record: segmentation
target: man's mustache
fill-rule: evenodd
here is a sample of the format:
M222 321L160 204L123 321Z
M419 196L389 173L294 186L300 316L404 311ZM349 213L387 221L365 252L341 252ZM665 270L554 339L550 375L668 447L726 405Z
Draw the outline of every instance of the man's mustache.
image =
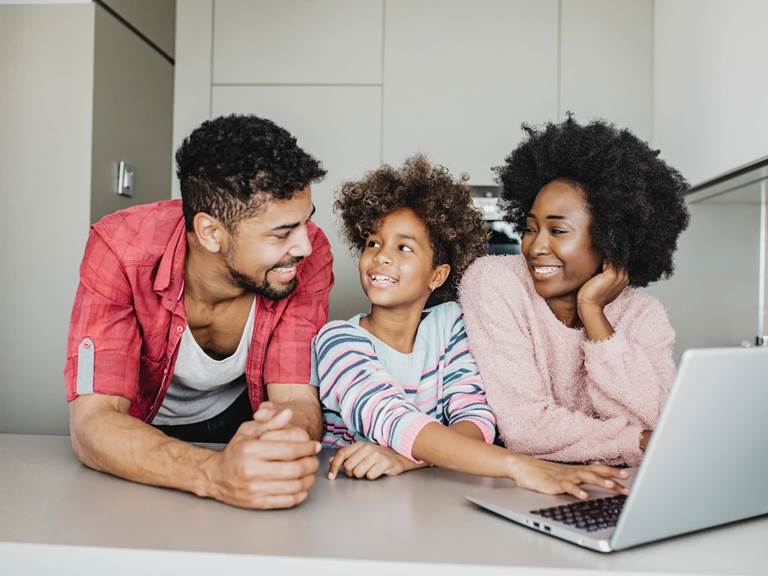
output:
M278 268L287 267L291 267L299 264L303 259L303 257L299 257L297 258L293 258L289 260L281 261L269 269L271 270Z

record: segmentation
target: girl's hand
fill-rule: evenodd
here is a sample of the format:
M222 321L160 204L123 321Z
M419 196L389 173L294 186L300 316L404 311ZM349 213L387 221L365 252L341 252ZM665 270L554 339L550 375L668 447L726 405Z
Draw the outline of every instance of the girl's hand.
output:
M514 464L510 476L518 486L546 494L558 494L565 493L573 495L582 500L588 499L588 494L578 486L582 484L591 484L619 494L628 495L628 490L615 479L627 479L629 474L625 471L598 464L584 465L567 465L555 463L535 458L530 456L516 455Z
M347 476L360 479L365 478L373 480L383 475L394 476L406 471L420 466L397 453L390 448L364 442L355 442L357 443L339 449L330 460L328 479L334 479L342 468Z
M590 308L602 309L619 295L629 283L629 277L626 269L613 267L615 266L609 262L604 262L602 272L594 276L583 285L579 290L577 294L577 305L579 309Z

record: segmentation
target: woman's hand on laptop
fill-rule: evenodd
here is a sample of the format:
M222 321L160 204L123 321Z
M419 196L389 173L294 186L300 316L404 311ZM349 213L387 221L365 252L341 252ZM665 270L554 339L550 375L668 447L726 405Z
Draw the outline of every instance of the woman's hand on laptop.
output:
M567 493L583 500L588 498L588 493L581 488L580 484L590 484L623 495L629 494L627 488L617 480L626 480L629 476L627 471L600 464L580 465L568 465L551 462L526 455L516 454L512 466L510 476L518 486L524 488L547 494L558 494Z

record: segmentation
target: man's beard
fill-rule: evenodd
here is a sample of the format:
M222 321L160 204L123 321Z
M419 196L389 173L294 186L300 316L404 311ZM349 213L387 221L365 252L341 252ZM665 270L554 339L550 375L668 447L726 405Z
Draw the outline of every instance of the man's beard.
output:
M270 284L267 279L268 272L276 268L287 267L296 265L304 258L297 258L287 262L280 262L268 270L264 277L264 281L259 281L252 277L241 273L231 266L229 262L225 263L233 282L242 288L273 301L280 300L290 295L295 291L298 284L298 278L294 277L285 287L278 288Z

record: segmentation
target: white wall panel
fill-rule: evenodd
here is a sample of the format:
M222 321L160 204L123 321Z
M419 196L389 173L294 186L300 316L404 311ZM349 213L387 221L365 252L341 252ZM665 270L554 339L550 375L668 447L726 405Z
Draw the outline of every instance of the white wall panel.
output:
M560 116L564 119L566 111L572 111L580 122L603 118L630 129L643 140L651 140L653 124L653 0L564 0L561 4L561 33Z
M214 83L289 83L312 84L381 83L382 0L216 0L214 18Z
M744 341L753 341L757 334L760 230L760 195L759 184L748 187L689 205L691 217L690 227L681 236L675 260L676 270L672 278L653 285L646 290L660 299L667 308L671 322L677 333L676 354L677 358L689 347L734 346Z
M65 401L63 373L69 317L78 280L78 269L88 232L91 182L91 149L94 40L94 4L43 6L0 6L0 204L3 224L0 228L2 282L0 348L0 432L67 434L67 405Z
M768 53L765 25L768 20L768 3L763 0L655 0L655 86L654 143L662 150L662 154L694 184L768 154Z
M344 319L366 309L366 301L360 288L357 273L357 263L337 233L336 220L332 211L333 195L343 181L360 177L378 165L380 156L380 87L305 86L297 87L226 87L216 86L213 91L213 117L230 113L250 113L273 120L296 136L300 146L321 161L328 173L324 181L313 187L313 198L317 211L313 219L326 233L330 240L335 258L334 269L337 281L331 297L330 318Z
M522 137L520 124L525 121L537 123L558 118L558 1L552 0L387 0L385 15L385 56L383 124L383 155L385 162L398 163L418 150L426 153L432 161L445 165L454 172L468 172L475 183L489 183L494 180L489 167L500 164Z
M176 57L174 88L173 133L173 154L182 141L200 124L210 117L211 105L211 93L213 0L179 0L176 11L177 23L175 53ZM175 174L175 161L173 161L172 179L172 196L180 199L179 184Z

